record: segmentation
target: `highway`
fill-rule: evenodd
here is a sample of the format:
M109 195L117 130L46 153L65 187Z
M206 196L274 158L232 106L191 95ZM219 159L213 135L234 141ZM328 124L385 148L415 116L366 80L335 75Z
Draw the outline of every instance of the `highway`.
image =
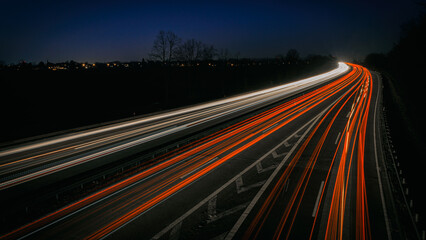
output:
M131 148L138 147L137 151L141 151L141 146L148 148L153 145L157 145L163 142L172 140L183 135L187 135L209 126L263 106L270 103L290 96L323 83L347 71L348 67L341 62L335 70L310 78L276 87L203 104L147 117L106 126L86 131L69 134L65 136L60 136L15 146L0 150L0 190L54 173L107 156L112 155L125 150L129 153L133 153Z
M7 179L0 183L0 191L12 190L20 185L78 165L84 166L90 161L118 151L122 152L160 138L168 138L180 132L193 133L189 129L216 120L225 121L235 114L254 109L260 110L247 118L218 131L159 156L150 167L37 219L2 233L1 239L197 239L369 239L394 239L396 226L392 219L391 203L392 195L385 175L377 124L377 117L381 93L381 81L364 67L347 63L339 63L339 68L329 73L278 87L123 123L6 149L1 152L0 172ZM26 172L14 176L10 172ZM47 162L53 164L41 168Z

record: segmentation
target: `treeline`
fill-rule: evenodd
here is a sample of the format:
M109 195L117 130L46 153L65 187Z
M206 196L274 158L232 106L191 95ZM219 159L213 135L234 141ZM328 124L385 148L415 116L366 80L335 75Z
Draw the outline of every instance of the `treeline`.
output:
M166 32L164 31L160 31L155 38L151 52L149 55L151 60L166 63L180 62L189 63L204 61L210 61L215 60L222 61L226 61L230 59L239 59L239 53L231 54L227 48L218 49L213 46L192 38L184 41L173 32L171 31ZM279 53L276 57L277 60L291 64L296 64L300 61L304 61L300 57L298 51L294 49L290 49L285 56ZM318 56L311 55L306 58L307 61Z
M174 61L185 62L205 61L210 60L228 60L230 56L228 49L217 49L212 45L206 44L201 41L192 38L184 41L173 32L169 31L168 32L160 31L157 35L155 40L150 54L149 55L151 60L155 61L159 61L165 63L169 63Z
M402 138L410 142L410 151L406 154L415 154L416 150L422 150L426 147L425 140L426 128L423 122L422 111L422 107L426 103L424 90L425 82L424 66L426 66L426 14L421 15L402 26L400 41L387 53L373 53L368 55L364 61L366 66L380 71L384 73L385 80L384 82L389 91L386 91L389 95L388 101L391 113L394 117L392 120L400 133ZM426 167L426 163L422 164Z

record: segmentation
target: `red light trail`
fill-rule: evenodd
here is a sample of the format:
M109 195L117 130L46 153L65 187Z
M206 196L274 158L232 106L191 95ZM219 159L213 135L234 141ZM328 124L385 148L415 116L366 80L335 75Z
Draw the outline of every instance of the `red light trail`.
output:
M329 208L321 210L327 213L327 222L325 230L325 239L343 239L345 213L351 172L356 172L356 239L371 239L371 229L369 220L364 165L365 138L367 129L368 114L371 102L373 83L369 70L357 65L349 64L353 69L343 76L318 88L203 138L156 158L140 172L128 178L12 231L1 237L1 239L12 239L40 233L44 237L42 230L65 219L69 219L52 230L53 232L89 221L101 214L103 219L99 219L99 228L94 231L88 229L85 239L98 239L107 236L142 214L199 180L239 154L310 111L318 111L317 107L327 100L336 99L333 104L321 117L276 181L244 233L243 238L256 238L260 236L272 212L280 211L281 215L275 225L272 237L276 239L291 238L292 229L296 223L299 210L302 203L314 169L321 155L330 131L345 108L351 105L351 111L329 164L324 186L321 191L317 209L313 218L310 235L310 239L319 228L318 220L320 206L324 206L324 194L326 188L332 188L332 194ZM291 175L297 181L285 207L277 209L278 201ZM303 154L309 154L308 160L304 163L300 162ZM333 167L338 166L335 179L331 177ZM300 172L295 170L302 164L303 168ZM312 144L312 152L307 152Z

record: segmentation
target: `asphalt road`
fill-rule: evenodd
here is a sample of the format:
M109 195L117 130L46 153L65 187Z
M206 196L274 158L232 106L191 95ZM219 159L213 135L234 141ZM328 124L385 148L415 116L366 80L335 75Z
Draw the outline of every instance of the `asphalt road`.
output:
M377 122L381 87L380 80L363 67L350 64L351 68L345 75L321 87L290 100L283 101L275 107L190 144L176 149L156 165L137 174L10 232L0 238L59 239L228 239L254 238L261 239L278 238L282 239L367 238L395 238L399 226L393 221L392 197L386 177Z

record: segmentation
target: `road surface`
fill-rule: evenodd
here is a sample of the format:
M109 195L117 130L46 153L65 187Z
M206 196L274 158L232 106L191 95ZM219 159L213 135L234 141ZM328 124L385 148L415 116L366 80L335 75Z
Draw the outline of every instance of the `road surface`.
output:
M394 238L397 225L392 221L391 200L392 196L388 186L378 139L377 118L381 87L380 81L365 68L352 64L344 64L351 67L343 75L289 100L281 100L279 104L199 140L178 148L167 154L151 167L49 214L6 233L0 239L127 239L308 239L338 239ZM261 99L272 100L262 95Z

